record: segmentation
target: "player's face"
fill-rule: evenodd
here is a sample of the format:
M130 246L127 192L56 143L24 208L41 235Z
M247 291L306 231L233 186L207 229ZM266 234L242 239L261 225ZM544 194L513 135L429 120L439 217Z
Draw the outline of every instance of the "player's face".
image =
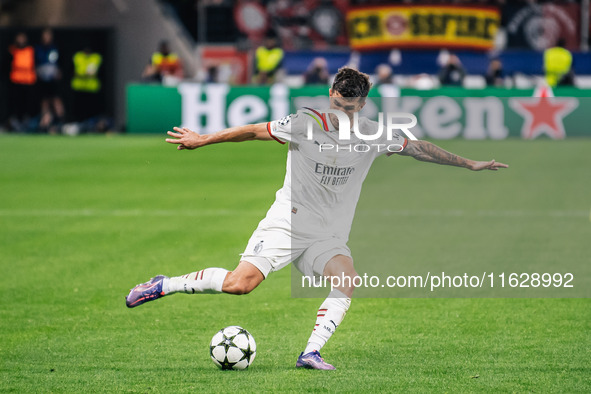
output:
M330 89L329 93L330 99L330 108L339 110L344 112L348 114L352 114L361 110L365 104L365 97L345 97L334 89Z
M340 110L349 114L361 111L365 104L365 98L344 98L337 90L330 89L329 93L331 104L331 108Z

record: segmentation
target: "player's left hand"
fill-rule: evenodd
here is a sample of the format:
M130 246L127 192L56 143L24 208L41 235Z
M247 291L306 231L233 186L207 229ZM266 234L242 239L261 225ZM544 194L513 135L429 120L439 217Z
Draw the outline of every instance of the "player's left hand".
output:
M487 170L485 169L496 171L500 168L506 168L510 167L506 164L502 164L504 163L496 162L494 159L490 161L476 161L471 164L470 169L474 171Z

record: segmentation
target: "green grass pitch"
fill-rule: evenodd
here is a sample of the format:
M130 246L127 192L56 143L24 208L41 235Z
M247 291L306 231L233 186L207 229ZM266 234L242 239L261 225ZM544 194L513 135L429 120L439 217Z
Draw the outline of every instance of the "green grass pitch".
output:
M392 391L481 392L591 392L591 301L583 299L354 299L345 321L321 353L339 369L329 372L294 369L295 362L313 327L320 299L293 299L290 295L290 268L273 275L248 296L171 296L129 311L123 301L130 287L157 274L179 275L209 266L234 267L249 237L283 183L286 149L271 141L211 146L195 152L178 152L163 142L164 137L59 137L1 136L0 141L0 333L0 391L27 392L127 391L132 392ZM396 199L409 215L382 225L393 234L405 231L423 236L405 239L405 259L441 258L471 259L476 251L465 249L455 257L444 246L458 233L483 234L502 255L524 260L541 258L557 262L570 261L591 262L591 174L591 139L575 139L563 141L442 141L441 147L477 160L493 158L511 164L510 170L475 174L461 169L439 167L405 158L392 158L377 162L367 181L376 185L391 176L401 187ZM249 329L259 344L255 362L247 371L219 371L209 359L208 344L214 333L222 327L237 324ZM466 214L447 222L421 213L432 209L447 213L461 208ZM469 215L480 210L525 213L512 215ZM363 268L363 256L355 256L358 270ZM371 202L371 196L362 195L362 202Z

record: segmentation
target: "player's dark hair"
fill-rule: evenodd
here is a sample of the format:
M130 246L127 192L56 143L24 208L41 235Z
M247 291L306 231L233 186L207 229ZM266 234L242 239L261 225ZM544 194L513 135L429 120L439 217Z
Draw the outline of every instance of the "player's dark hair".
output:
M367 74L361 72L352 68L346 66L339 69L335 77L332 85L332 89L340 93L343 97L352 98L366 98L372 85Z

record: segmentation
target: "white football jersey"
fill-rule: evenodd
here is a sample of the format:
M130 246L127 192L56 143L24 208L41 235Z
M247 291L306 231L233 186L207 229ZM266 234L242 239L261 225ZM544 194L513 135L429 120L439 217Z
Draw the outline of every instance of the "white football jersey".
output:
M310 237L331 235L347 241L363 182L374 160L380 155L402 150L408 141L398 133L393 133L392 139L388 139L385 130L378 139L366 141L358 137L351 131L348 139L340 140L338 128L333 125L329 115L313 110L302 110L295 114L267 123L267 130L272 137L282 144L289 143L286 173L283 187L276 194L276 200L259 227L274 228L284 228L288 226L291 233L297 236ZM375 135L379 127L379 123L360 116L359 121L359 130L362 135L367 136Z

